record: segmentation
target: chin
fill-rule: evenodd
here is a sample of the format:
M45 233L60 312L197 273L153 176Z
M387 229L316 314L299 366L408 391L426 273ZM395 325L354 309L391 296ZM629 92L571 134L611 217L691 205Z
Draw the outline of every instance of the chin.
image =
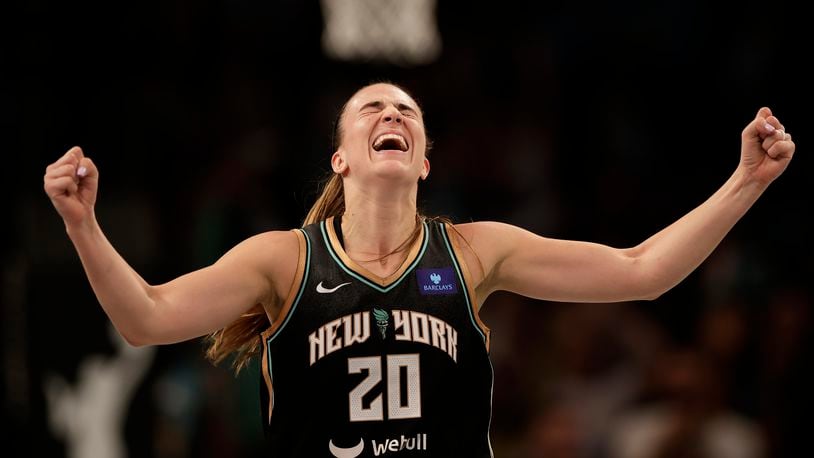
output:
M389 182L398 182L413 183L417 181L418 177L415 171L411 169L408 165L402 162L394 160L385 160L375 164L371 171L371 175L376 178L386 180Z

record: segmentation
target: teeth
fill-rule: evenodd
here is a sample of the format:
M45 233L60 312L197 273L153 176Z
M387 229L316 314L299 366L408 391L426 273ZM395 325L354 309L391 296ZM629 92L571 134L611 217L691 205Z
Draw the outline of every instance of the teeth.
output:
M381 149L385 141L392 140L397 141L399 145L399 149L403 151L407 151L407 143L403 136L396 134L383 134L377 138L373 144L373 148L378 151Z

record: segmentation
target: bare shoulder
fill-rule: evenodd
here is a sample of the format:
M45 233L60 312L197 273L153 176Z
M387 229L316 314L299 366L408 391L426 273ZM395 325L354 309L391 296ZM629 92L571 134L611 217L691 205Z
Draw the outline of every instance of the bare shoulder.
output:
M284 251L293 251L295 255L299 246L297 231L293 230L276 230L261 233L253 236L241 242L238 246L243 246L251 250L271 250L275 252Z
M455 232L477 251L479 255L488 255L493 252L497 253L507 246L511 244L512 240L517 238L524 230L509 224L491 221L474 222L461 224L457 224L453 226Z
M471 243L479 243L475 240L478 239L482 242L491 238L499 237L513 230L520 229L509 224L492 221L477 221L468 223L456 224L453 227L458 233L466 238Z
M453 227L471 243L477 246L482 245L487 245L483 248L502 249L510 249L530 238L543 238L525 229L511 224L492 221L480 221L456 225Z
M475 278L480 297L485 299L489 294L500 288L493 276L501 263L520 247L528 246L527 240L537 237L533 234L514 225L492 221L480 221L475 222L453 225L453 237L457 237L461 240L459 244L462 248L464 260L468 265Z
M244 240L224 255L224 258L233 256L238 257L243 261L256 262L275 262L274 258L285 262L285 258L291 258L291 260L296 261L298 255L299 247L298 237L295 231L290 230L288 231L270 231L258 234Z
M453 225L450 232L451 236L457 243L459 250L471 273L478 289L482 288L500 257L502 243L515 227L504 223L489 221L480 221Z
M282 298L286 297L289 287L293 283L300 255L300 238L299 231L289 230L285 231L269 231L255 235L241 242L223 256L218 262L229 265L240 264L244 267L251 269L265 277L272 286L275 298Z

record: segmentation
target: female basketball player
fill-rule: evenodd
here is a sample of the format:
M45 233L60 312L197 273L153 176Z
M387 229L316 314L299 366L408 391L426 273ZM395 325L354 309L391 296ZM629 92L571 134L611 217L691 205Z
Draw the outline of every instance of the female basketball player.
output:
M100 173L77 146L47 168L43 186L63 220L99 301L119 332L133 345L167 344L211 334L210 357L216 361L236 352L238 369L251 356L261 354L264 385L263 417L274 456L375 456L402 451L402 455L490 457L489 435L492 371L488 358L489 332L478 317L479 306L493 291L504 290L534 298L561 301L606 302L656 298L682 280L702 262L773 180L785 170L796 146L769 108L762 108L743 131L740 163L731 177L705 203L637 246L623 250L592 243L549 239L503 223L485 222L451 225L418 216L416 206L417 186L430 172L422 112L408 93L392 84L376 84L362 88L347 102L339 119L337 145L330 162L334 173L300 230L266 232L243 241L212 265L161 285L148 285L119 255L104 236L93 214Z

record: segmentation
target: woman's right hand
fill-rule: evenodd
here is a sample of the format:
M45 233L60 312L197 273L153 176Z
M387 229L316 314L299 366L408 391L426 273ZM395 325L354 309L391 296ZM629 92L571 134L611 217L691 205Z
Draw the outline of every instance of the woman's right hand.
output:
M52 203L64 221L67 228L79 226L93 220L95 203L98 185L98 170L90 159L85 157L80 147L73 147L62 157L47 167L44 179L44 188Z

